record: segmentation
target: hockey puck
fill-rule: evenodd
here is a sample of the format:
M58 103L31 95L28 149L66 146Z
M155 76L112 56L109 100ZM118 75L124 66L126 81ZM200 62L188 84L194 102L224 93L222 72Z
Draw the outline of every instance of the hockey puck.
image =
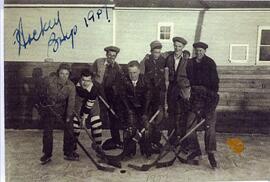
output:
M126 173L126 170L122 169L121 171L120 169L120 173Z

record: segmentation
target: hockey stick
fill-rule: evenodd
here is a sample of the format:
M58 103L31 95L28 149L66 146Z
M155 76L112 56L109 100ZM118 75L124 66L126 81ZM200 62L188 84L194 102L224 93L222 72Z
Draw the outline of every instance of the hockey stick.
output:
M175 161L177 157L180 162L184 162L185 163L181 157L179 157L180 152L183 150L181 146L180 145L183 141L199 127L205 122L205 119L202 119L202 120L183 137L179 140L175 146L171 146L171 150L174 152L175 156L172 160L165 162L158 162L156 166L158 168L167 167L173 165L174 161ZM163 134L162 136L167 142L168 140ZM178 151L177 152L177 147L179 147Z
M163 153L165 150L168 143L169 142L166 142L160 153L154 161L149 164L144 164L140 166L135 165L131 164L128 164L128 167L132 168L139 171L147 171L151 168L156 165L158 161L168 154L171 151L165 151L167 152ZM173 135L175 130L173 130L170 135L169 138L170 139Z
M115 112L105 100L101 95L98 95L98 97L103 103L110 112L117 118L119 118Z
M119 156L107 155L102 149L96 142L85 126L82 126L82 127L85 131L87 135L90 139L92 142L94 146L95 151L100 153L97 153L101 155L101 159L106 163L109 165L111 165L118 168L121 168L121 165L120 160L121 160ZM74 112L75 115L80 123L82 123L81 120L81 119L78 114Z
M98 95L98 97L103 103L109 111L113 114L115 118L119 119L119 117L115 112L106 101L101 95ZM113 157L117 157L120 161L121 160L123 159L125 155L125 151L123 150L121 153Z
M87 156L92 162L98 170L106 171L108 172L112 172L116 169L108 166L105 166L100 163L96 162L95 160L89 153L85 148L81 142L75 137L73 138L75 138L75 142L78 143L78 144L85 153ZM46 106L44 106L40 104L40 107L44 109L44 108L49 109L49 110L63 126L63 123L65 128L66 128L66 126L64 122L62 120L61 116L59 116L59 114L55 111L54 110L52 107L52 105ZM69 134L73 135L73 133L71 133L71 131L67 129L67 132L69 132Z
M144 128L140 131L137 130L136 135L131 139L138 143L146 129ZM155 113L148 122L150 123L148 124L151 124L160 112L160 110L157 110Z
M158 156L152 163L148 164L143 164L142 166L138 166L131 164L127 165L130 167L136 170L143 171L147 171L152 167L157 165L159 161L167 155L170 151L166 151L163 155L163 153L169 144L169 141L173 134L174 134L175 130L173 130L170 135L168 139L163 148ZM180 145L189 135L193 132L203 123L204 123L205 119L204 119L199 123L187 133L178 141L176 146ZM165 166L171 163L165 162L164 165ZM159 164L159 166L162 166L162 164ZM172 163L173 163L175 159L174 158ZM179 155L180 151L179 153L176 155Z
M169 150L172 150L174 152L175 156L173 159L166 162L157 162L156 167L156 168L167 167L172 166L176 159L178 158L179 161L182 162L185 160L183 159L177 155L176 149L174 148L175 147L169 144ZM162 134L162 138L167 142L169 141L168 138L167 139L163 133Z

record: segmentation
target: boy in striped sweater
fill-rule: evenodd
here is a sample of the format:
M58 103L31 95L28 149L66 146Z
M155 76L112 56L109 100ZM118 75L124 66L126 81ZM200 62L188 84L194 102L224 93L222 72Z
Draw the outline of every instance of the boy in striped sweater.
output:
M99 84L95 82L93 82L92 77L93 76L90 70L86 69L81 72L81 77L79 81L76 85L75 111L81 118L82 123L81 124L76 116L73 117L74 136L79 137L81 126L85 126L92 131L91 132L91 133L96 143L96 144L101 145L102 141L102 123L100 119L100 112L98 98L99 88ZM75 144L75 151L76 149L77 148ZM92 148L94 148L93 145L92 143Z

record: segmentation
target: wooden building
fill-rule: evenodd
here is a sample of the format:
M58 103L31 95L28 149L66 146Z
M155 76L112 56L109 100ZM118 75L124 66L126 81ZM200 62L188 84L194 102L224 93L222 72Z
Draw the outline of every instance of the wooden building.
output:
M7 0L5 6L5 70L6 126L15 128L36 127L35 122L27 123L32 118L26 118L25 123L21 122L23 103L25 98L24 87L26 80L31 80L33 68L40 67L43 71L43 75L47 75L57 67L60 61L73 63L75 70L92 63L96 58L104 56L104 47L108 45L115 45L122 48L117 59L119 63L124 64L134 59L141 60L150 49L149 45L151 41L158 40L162 41L164 51L172 50L172 37L177 36L185 37L188 42L186 49L192 52L192 43L198 41L203 41L210 44L206 54L214 59L218 67L219 76L221 80L219 93L221 97L218 109L218 115L217 130L223 132L247 132L270 133L270 18L270 2L262 1L252 2L240 1L156 0L145 1L141 0L112 0L100 1L96 0L60 1L47 0L45 5L42 1L34 1L27 5L24 0ZM44 63L44 60L55 62L53 63Z

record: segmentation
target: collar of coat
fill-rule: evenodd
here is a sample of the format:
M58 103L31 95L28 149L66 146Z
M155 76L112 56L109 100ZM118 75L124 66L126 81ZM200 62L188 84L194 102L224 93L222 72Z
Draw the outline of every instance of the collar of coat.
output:
M142 76L144 75L140 74L139 75L139 76L137 80L135 81L136 83L136 87L142 79ZM133 85L133 82L135 82L131 80L129 76L127 76L128 82Z
M76 86L86 90L89 92L90 92L93 86L93 85L92 81L91 83L87 88L83 88L80 82L80 80L76 85Z

